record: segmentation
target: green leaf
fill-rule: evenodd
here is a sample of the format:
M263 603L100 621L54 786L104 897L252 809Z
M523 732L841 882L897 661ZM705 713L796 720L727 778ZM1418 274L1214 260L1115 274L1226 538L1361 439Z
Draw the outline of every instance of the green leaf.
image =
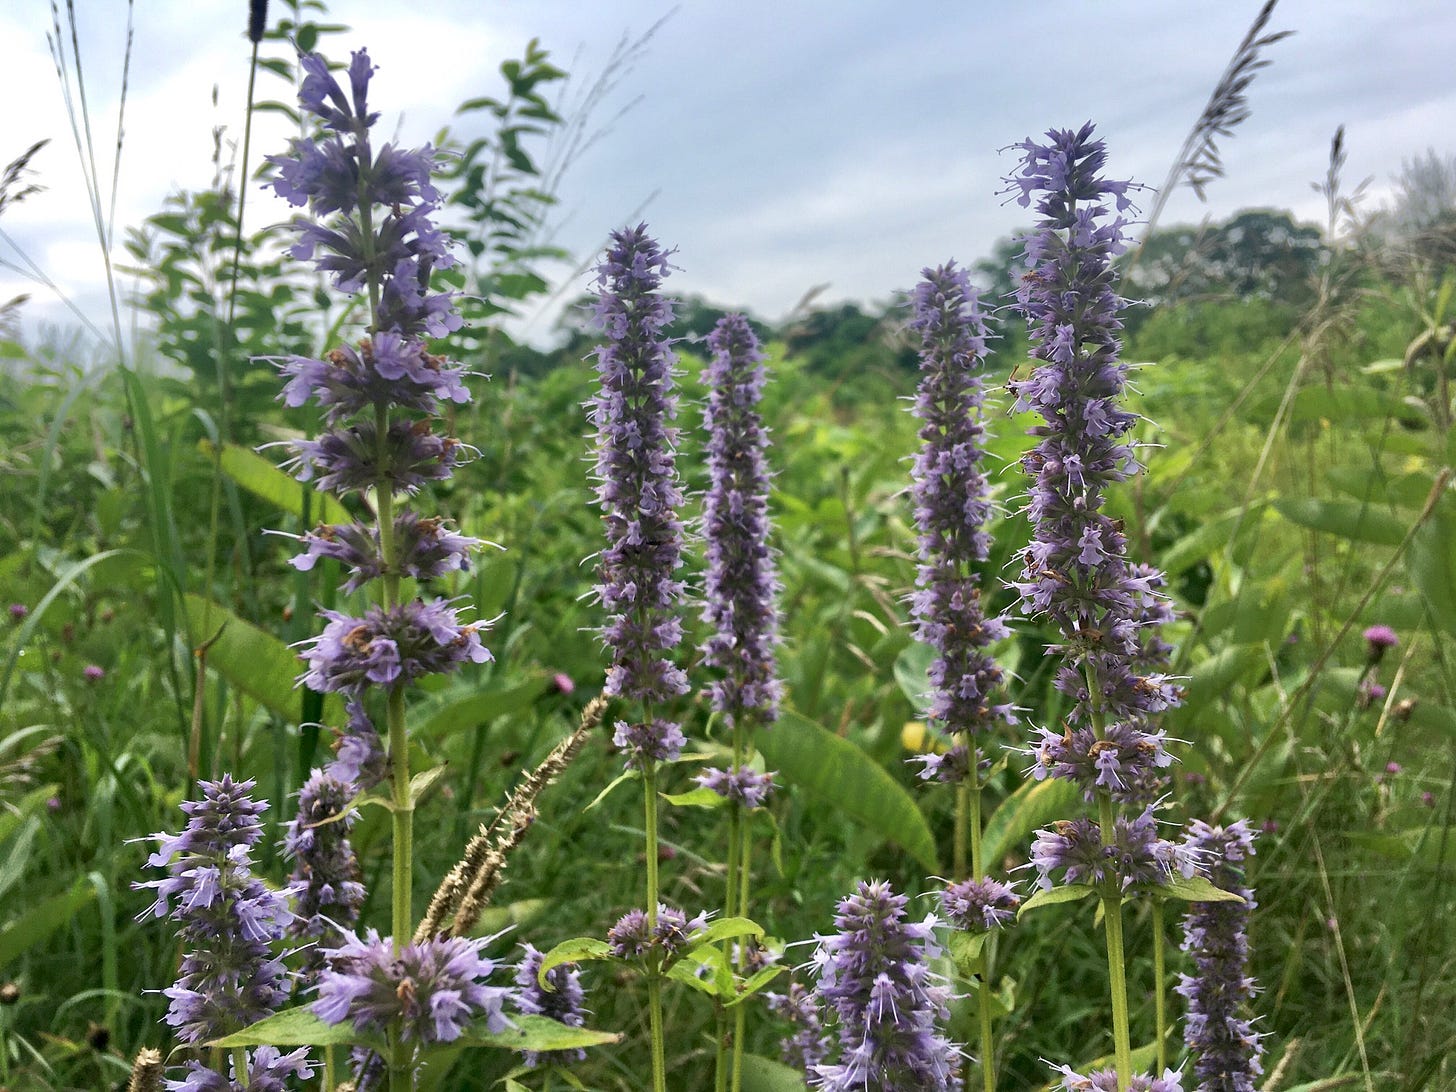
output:
M633 770L627 770L618 776L599 792L595 798L583 809L584 813L592 810L602 803L613 791L623 784L640 778L640 772Z
M799 1071L773 1059L746 1053L742 1059L742 1092L806 1092L805 1080Z
M1223 649L1194 665L1183 685L1183 701L1170 715L1175 724L1189 723L1207 704L1227 696L1236 684L1247 681L1255 671L1267 666L1269 656L1262 647L1253 645L1235 645Z
M1023 902L1018 912L1018 918L1032 910L1048 906L1078 901L1097 895L1096 889L1090 885L1078 884L1070 884L1039 891Z
M1274 501L1274 507L1289 522L1314 530L1333 534L1350 540L1389 546L1399 545L1408 529L1401 521L1372 505L1364 505L1359 502L1338 500L1330 501L1307 497L1282 497Z
M859 747L790 710L784 710L772 731L761 733L755 741L769 766L779 771L784 781L803 788L808 795L843 812L846 816L879 835L900 845L929 873L940 872L934 840L925 818L906 789Z
M675 806L683 806L710 809L716 809L727 803L727 799L707 787L700 787L689 792L678 794L659 793L660 798Z
M727 1009L742 1003L761 990L782 974L790 969L781 965L772 965L761 969L749 978L738 988L736 996L724 1004Z
M225 442L218 457L221 468L228 477L248 491L281 509L300 518L304 517L305 495L309 496L309 510L315 522L342 524L351 522L353 518L346 508L331 494L316 491L306 483L300 482L251 449ZM202 452L211 459L216 452L211 440L204 438L197 442Z
M980 958L988 938L988 933L973 933L957 930L951 934L948 945L949 953L958 971L963 978L970 979L976 976L980 968Z
M518 1015L510 1017L515 1026L499 1033L481 1032L468 1032L456 1041L469 1046L495 1047L519 1051L541 1052L582 1049L617 1042L621 1038L618 1034L585 1028L569 1027L545 1016L533 1015Z
M0 929L0 967L46 939L58 929L68 923L75 914L95 896L95 890L84 880L80 880L65 892L42 900Z
M1158 562L1168 576L1175 576L1197 563L1225 548L1232 539L1236 530L1245 530L1258 526L1264 507L1263 503L1255 503L1246 508L1234 509L1206 520L1195 530L1177 541L1159 556Z
M1433 626L1441 626L1449 635L1456 636L1456 501L1449 492L1437 505L1430 518L1413 536L1405 560L1412 579L1427 604Z
M983 856L988 868L994 868L1015 851L1020 857L1025 855L1025 846L1034 831L1080 807L1080 790L1071 781L1049 778L1041 781L1026 781L991 813L982 838Z
M203 642L218 634L217 639L208 649L207 664L240 691L287 720L296 719L300 699L295 683L301 665L297 655L278 638L252 625L221 606L190 593L185 596L185 604L192 631ZM324 722L342 723L343 709L337 694L329 694L324 701Z
M1136 888L1140 892L1194 903L1219 902L1245 902L1242 896L1220 889L1205 877L1196 875L1190 878L1175 875L1166 883Z
M762 936L764 932L763 928L751 919L740 917L720 919L712 922L707 929L691 938L695 947L714 944L722 940L746 936Z
M901 691L917 713L924 711L931 688L928 677L928 670L937 653L930 646L917 641L907 645L894 661L893 670L894 677Z
M577 937L559 943L543 956L541 966L538 972L538 982L546 990L552 989L546 980L547 972L560 965L612 958L612 952L606 941L591 937Z
M311 1046L350 1045L360 1041L360 1034L351 1022L343 1021L334 1025L327 1024L312 1012L310 1006L302 1005L276 1013L226 1037L210 1042L208 1046L226 1049L234 1047L262 1045L289 1046Z
M433 707L420 723L411 729L411 734L434 739L452 733L480 726L500 717L512 715L530 708L547 687L547 679L543 676L531 678L511 688L481 692L472 690L460 697L445 701Z

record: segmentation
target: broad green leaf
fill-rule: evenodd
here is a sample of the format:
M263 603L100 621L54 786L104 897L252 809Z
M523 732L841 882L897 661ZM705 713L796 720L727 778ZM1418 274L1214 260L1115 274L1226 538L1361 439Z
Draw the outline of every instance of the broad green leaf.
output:
M245 489L282 510L304 519L304 497L309 495L309 511L312 523L346 524L354 520L346 508L332 495L316 491L306 483L301 483L253 450L231 443L224 443L218 457L221 468L226 475ZM203 453L211 459L216 450L210 440L203 438L198 443Z
M1036 830L1080 807L1080 790L1068 780L1048 778L1041 781L1026 781L991 813L982 837L983 857L989 869L996 869L1008 855L1026 856L1026 844Z
M1290 424L1314 422L1322 420L1339 423L1363 419L1383 420L1388 417L1414 425L1422 424L1429 414L1423 407L1389 391L1371 387L1349 388L1328 388L1322 385L1312 385L1298 391L1290 407L1287 419Z
M691 938L695 947L714 944L722 940L746 936L762 936L764 932L763 928L751 919L739 917L721 919L711 922L707 929Z
M533 678L507 689L480 692L474 690L433 706L421 721L410 730L412 735L434 739L452 733L480 726L500 717L512 715L530 708L547 689L547 679L543 676Z
M803 1075L798 1071L778 1061L757 1055L745 1054L742 1059L742 1092L805 1092L807 1086Z
M516 1015L511 1017L514 1026L498 1033L484 1032L468 1032L457 1041L468 1046L494 1047L522 1051L542 1052L581 1049L618 1042L620 1038L618 1034L585 1028L569 1027L545 1016L533 1015Z
M223 1048L262 1045L289 1046L346 1046L360 1041L360 1034L350 1021L344 1021L334 1025L327 1024L313 1013L309 1005L301 1005L274 1014L226 1037L210 1042L208 1046Z
M916 641L906 646L894 661L893 671L896 682L916 713L924 711L931 687L928 677L928 670L935 657L935 651L929 645Z
M940 872L934 840L924 816L909 793L861 748L788 709L784 711L772 731L762 732L755 741L769 766L779 771L784 781L802 787L809 795L837 809L866 828L902 846L930 873Z
M1412 579L1427 603L1432 624L1444 628L1449 635L1456 636L1456 500L1448 493L1435 508L1430 519L1413 536L1405 560Z
M1357 501L1323 500L1307 497L1283 497L1274 501L1274 508L1289 522L1307 528L1336 535L1350 540L1389 546L1401 544L1407 529L1406 525L1375 505L1364 505Z
M1031 911L1043 907L1082 900L1097 895L1096 889L1090 885L1078 884L1070 884L1039 891L1023 902L1018 912L1018 918Z
M1241 896L1221 889L1209 881L1206 877L1196 875L1192 877L1173 876L1165 883L1143 887L1136 889L1141 893L1195 903L1218 902L1245 902Z
M761 969L745 981L739 988L735 997L725 1003L725 1007L730 1008L743 1003L790 969L781 965L773 965Z
M700 787L685 793L677 794L659 794L660 798L675 806L682 806L712 809L718 808L727 803L727 799L707 787Z
M612 952L606 941L591 937L577 937L559 943L544 955L538 974L538 982L545 989L552 989L545 978L549 971L560 965L612 958Z
M95 890L84 880L80 880L67 891L40 901L0 929L0 967L46 939L58 929L68 923L75 914L95 896Z
M949 937L948 950L957 970L963 978L969 979L975 976L980 967L980 958L988 938L986 933L973 933L957 930Z
M281 640L233 614L225 608L190 593L184 599L192 631L203 642L218 634L217 640L208 649L207 664L243 693L289 721L298 717L300 698L295 681L301 670L299 658ZM324 701L324 722L340 724L343 718L342 704L337 695L329 694Z

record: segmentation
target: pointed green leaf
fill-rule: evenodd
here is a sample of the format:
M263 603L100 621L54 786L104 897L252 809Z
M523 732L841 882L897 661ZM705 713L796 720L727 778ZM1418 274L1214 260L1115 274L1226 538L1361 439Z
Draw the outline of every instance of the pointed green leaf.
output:
M614 791L623 784L640 778L640 772L633 770L627 770L618 776L599 792L595 798L584 808L582 812L589 812L599 805Z
M982 837L983 857L989 869L999 868L1007 856L1025 857L1027 845L1034 831L1080 807L1080 789L1068 780L1049 778L1041 781L1026 781L991 813Z
M1281 497L1274 502L1274 507L1289 522L1314 530L1329 533L1351 540L1389 546L1401 544L1407 529L1406 524L1373 505L1365 505L1355 501L1323 500L1307 497Z
M963 978L971 979L980 971L980 958L988 938L987 933L973 933L957 930L951 934L947 948L957 970Z
M543 1052L581 1049L618 1042L620 1038L618 1034L585 1028L567 1026L545 1016L533 1015L516 1015L511 1017L514 1026L498 1033L484 1032L468 1032L457 1041L468 1046L494 1047L520 1051Z
M460 696L449 699L434 706L411 730L412 736L435 739L448 734L477 727L500 717L513 715L530 708L547 689L547 681L543 675L506 689L481 692L473 689Z
M902 846L928 873L940 872L934 840L925 818L906 789L859 747L790 710L785 710L771 731L760 733L756 742L770 768L778 770L784 781L803 788L809 795L837 809L866 828Z
M762 936L764 932L763 928L750 919L742 917L734 917L721 919L711 922L707 929L691 938L695 947L717 943L722 940L746 936Z
M1268 667L1268 654L1261 645L1233 645L1223 649L1192 666L1184 683L1182 704L1170 711L1169 716L1174 724L1187 724L1207 705L1221 698L1225 698L1235 685L1248 681L1255 672Z
M709 809L715 809L727 804L727 799L707 787L700 787L689 792L678 794L659 794L660 798L675 806L685 806Z
M1405 561L1413 581L1427 604L1432 624L1444 628L1449 635L1456 636L1456 500L1448 493L1436 507L1428 521L1413 536Z
M1018 919L1023 915L1035 909L1048 906L1083 900L1097 894L1096 889L1090 885L1078 884L1068 884L1046 890L1039 891L1023 902L1018 912Z
M332 495L316 491L306 483L301 483L253 450L231 443L224 443L218 457L221 468L226 475L243 488L273 505L302 519L304 515L304 496L310 494L309 509L314 523L348 524L354 519L345 507ZM205 455L212 457L216 449L208 439L203 438L198 445Z
M360 1034L351 1022L345 1021L332 1025L327 1024L313 1013L309 1005L302 1005L276 1013L226 1037L210 1042L208 1046L222 1048L262 1045L289 1046L311 1046L350 1045L360 1041Z
M560 965L612 958L612 952L607 942L594 937L577 937L559 943L543 956L542 963L538 973L538 983L549 992L551 988L545 977L549 971Z
M742 1092L805 1092L806 1084L803 1075L798 1071L778 1061L757 1055L745 1054L742 1059Z
M739 988L735 997L724 1004L727 1009L742 1003L757 993L789 969L781 965L772 965L763 968L747 979Z
M1241 896L1221 889L1209 881L1206 877L1196 875L1192 877L1175 876L1165 883L1136 888L1140 892L1190 902L1245 902Z

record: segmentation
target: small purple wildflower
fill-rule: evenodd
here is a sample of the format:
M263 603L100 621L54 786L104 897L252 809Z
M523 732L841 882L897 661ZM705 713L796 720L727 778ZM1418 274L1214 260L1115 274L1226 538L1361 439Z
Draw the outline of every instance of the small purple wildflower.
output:
M554 688L559 694L566 695L572 694L576 688L575 684L570 675L563 672L555 672L552 677L552 684Z
M951 991L928 966L941 950L933 935L937 921L932 915L919 924L905 921L907 899L882 882L860 882L856 893L839 902L835 935L820 936L812 965L818 975L815 992L822 1005L832 1006L838 1016L839 1061L815 1063L806 1073L810 1087L843 1092L873 1088L888 1092L961 1089L958 1067L961 1050L939 1031L936 1023L948 1020Z
M1014 919L1022 900L1010 886L990 878L964 880L949 884L940 894L941 909L946 920L957 929L977 933L1003 927Z
M1087 1075L1078 1074L1069 1065L1054 1067L1061 1078L1061 1088L1066 1092L1118 1092L1117 1073L1111 1069L1095 1071ZM1131 1076L1128 1092L1182 1092L1181 1076L1176 1070L1166 1069L1161 1077L1139 1074Z
M1195 873L1198 857L1196 848L1159 837L1154 807L1150 805L1134 818L1116 817L1114 843L1105 845L1097 821L1087 818L1060 821L1038 831L1031 852L1031 865L1038 869L1038 887L1044 890L1052 888L1054 874L1061 873L1060 883L1100 885L1115 880L1123 893L1135 886L1157 886L1168 882L1175 872L1187 879Z
M300 482L313 481L319 489L342 496L372 488L384 481L395 494L415 494L428 482L448 480L469 450L456 439L435 434L427 420L394 420L389 423L381 446L376 421L361 418L346 426L322 433L318 440L293 440L295 475Z
M341 782L353 784L359 792L366 792L387 778L389 774L389 759L384 742L368 715L362 701L357 699L346 702L347 724L334 743L335 757L325 768L325 773Z
M454 1042L475 1020L483 1019L489 1032L500 1032L509 1024L502 1007L511 990L485 984L496 964L480 955L489 938L476 940L457 937L437 937L403 946L396 955L391 940L370 929L363 938L346 932L342 945L326 953L327 965L318 978L312 1011L327 1024L336 1025L348 1021L363 1035L395 1028L406 1043Z
M679 724L661 719L655 719L646 723L632 723L616 721L612 743L617 749L626 753L626 766L630 769L642 769L644 764L675 761L680 755L685 739Z
M1397 633L1391 627L1381 624L1376 624L1364 630L1362 636L1366 643L1367 655L1367 662L1371 665L1379 664L1387 651L1400 645Z
M1383 685L1370 681L1364 681L1359 686L1356 693L1356 707L1363 710L1383 701L1387 695L1388 691Z
M355 925L365 893L356 856L348 837L358 815L351 803L358 790L351 784L339 781L322 770L315 770L299 792L298 812L287 828L284 843L285 855L295 862L291 882L298 897L290 933L316 941L307 954L310 974L323 965L326 949L336 946L345 932Z
M952 263L923 271L912 297L910 329L920 334L920 381L913 413L923 422L919 431L921 444L912 474L919 563L911 606L917 638L937 651L928 676L932 687L928 715L953 736L979 736L1015 719L1010 705L996 700L1005 678L985 647L1009 634L1003 618L987 618L981 600L980 579L976 571L988 556L989 540L985 527L991 513L989 487L981 470L985 437L982 378L987 333L976 289L971 286L966 271ZM936 765L933 776L944 782L952 768L965 777L971 769ZM922 778L933 775L929 762Z
M922 763L922 768L918 773L919 778L949 784L958 784L966 779L969 773L970 751L965 744L955 744L943 752L934 752L913 756L907 761ZM976 752L980 770L990 767L990 760L984 757L978 747Z
M690 689L684 672L667 658L682 640L682 622L676 610L685 590L676 573L682 562L683 528L678 513L684 499L674 457L678 431L672 422L676 414L672 350L662 331L672 320L673 306L657 292L668 270L668 256L641 226L615 232L597 275L599 294L593 319L606 338L596 351L600 387L590 406L590 419L596 428L596 499L602 510L608 541L600 556L598 593L608 618L601 634L613 657L607 673L606 693L650 704L682 696Z
M105 678L106 672L101 666L94 664L89 664L84 667L82 674L86 681L92 683L98 682Z
M795 1034L780 1043L781 1057L786 1064L804 1073L811 1072L825 1060L833 1044L824 1029L814 994L799 982L791 982L786 994L768 993L764 995L769 1011L790 1025Z
M709 767L693 779L696 783L731 801L736 801L748 810L760 808L765 804L774 786L772 771L760 773L747 766L742 766L732 770Z
M297 408L312 400L325 410L324 419L329 426L381 405L397 406L426 414L435 414L441 402L467 403L471 397L463 382L464 368L450 363L445 357L430 353L421 342L408 340L397 332L385 331L362 340L357 348L341 347L330 351L325 359L290 356L280 366L281 374L289 379L281 396L286 405Z
M1215 886L1241 896L1245 902L1191 903L1183 921L1184 933L1183 950L1192 956L1197 973L1181 976L1177 991L1188 1000L1184 1039L1195 1056L1193 1071L1200 1092L1255 1092L1255 1078L1262 1074L1263 1038L1241 1014L1258 990L1255 981L1248 974L1249 950L1246 926L1255 904L1252 890L1245 884L1245 861L1254 854L1254 834L1243 820L1220 828L1195 820L1189 826L1185 842L1199 857L1201 870Z
M450 530L442 519L421 516L409 509L402 509L394 517L394 546L398 560L398 575L422 581L438 578L449 572L468 570L470 553L482 544L482 540L464 536ZM386 573L377 527L356 524L338 525L320 524L316 529L301 536L306 551L292 559L291 564L300 571L310 571L320 558L334 558L351 572L342 589L350 593Z
M337 691L356 697L369 685L400 686L425 675L450 672L465 662L486 663L493 657L477 638L477 626L461 624L450 601L438 598L428 602L418 599L387 609L373 605L359 618L328 610L319 613L329 622L321 634L304 642L308 647L304 655L309 669L299 680L319 693Z
M282 962L273 956L269 946L281 937L292 917L282 894L271 892L250 871L250 851L263 836L258 817L267 806L250 798L253 781L236 782L226 775L217 782L199 782L203 798L181 804L189 822L179 835L154 834L159 847L148 859L149 866L168 869L167 878L133 884L136 889L154 889L157 899L140 917L168 918L178 923L178 934L187 950L176 985L163 991L170 1001L165 1019L183 1043L196 1044L231 1033L271 1014L287 997L288 987Z
M316 1064L308 1058L309 1048L303 1047L285 1054L274 1046L265 1045L248 1049L246 1081L239 1081L234 1059L228 1059L230 1077L225 1077L195 1061L187 1062L187 1073L183 1080L166 1080L167 1092L278 1092L285 1092L287 1079L292 1076L304 1081L312 1078Z
M690 920L681 909L658 903L655 922L650 922L644 909L634 908L623 915L608 931L607 941L614 955L622 959L652 957L664 964L672 962L686 953L696 936L707 928L708 913L700 913Z
M585 1025L584 992L580 982L580 972L566 964L555 967L546 973L546 987L542 986L539 975L545 953L526 943L523 956L515 971L516 990L512 1001L517 1012L529 1015L543 1015L570 1027L581 1027ZM586 1054L583 1049L548 1053L552 1056L567 1060L585 1060ZM543 1056L535 1052L524 1052L526 1066L535 1067Z
M29 615L29 609L25 604L19 603L13 603L9 605L8 611L10 618L15 622L23 621Z
M712 356L704 376L710 391L702 422L709 434L706 451L710 482L703 504L703 535L706 545L703 618L714 629L704 648L704 662L725 672L709 689L714 709L724 714L730 724L743 713L752 713L759 725L771 724L777 717L782 685L777 676L774 649L779 640L775 597L779 587L769 540L768 496L770 476L764 456L770 440L757 408L765 385L764 358L757 339L743 314L729 314L719 321L706 341Z

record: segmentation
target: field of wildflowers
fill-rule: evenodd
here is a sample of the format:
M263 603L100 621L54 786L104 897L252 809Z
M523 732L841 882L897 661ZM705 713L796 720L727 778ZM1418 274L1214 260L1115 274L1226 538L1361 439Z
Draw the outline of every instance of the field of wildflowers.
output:
M257 0L249 38L290 45L300 135L259 169L292 224L246 236L233 189L184 196L131 241L156 344L85 370L58 344L6 332L0 590L9 607L0 691L0 1088L222 1090L638 1089L1247 1092L1456 1088L1456 945L1451 937L1456 576L1451 309L1456 269L1350 240L1337 135L1325 188L1331 215L1308 299L1171 304L1132 319L1139 191L1089 121L1015 142L1000 191L1028 211L1009 298L976 286L976 271L936 254L888 321L898 350L884 366L825 383L784 338L735 312L690 329L669 287L676 249L644 223L614 229L591 282L589 342L542 369L517 369L486 329L534 284L522 224L541 213L518 119L560 124L537 89L560 75L534 45L491 106L520 187L482 199L474 151L382 140L368 48L326 54L302 1L273 26ZM1239 121L1272 4L1261 13L1164 188L1217 176L1211 138Z

